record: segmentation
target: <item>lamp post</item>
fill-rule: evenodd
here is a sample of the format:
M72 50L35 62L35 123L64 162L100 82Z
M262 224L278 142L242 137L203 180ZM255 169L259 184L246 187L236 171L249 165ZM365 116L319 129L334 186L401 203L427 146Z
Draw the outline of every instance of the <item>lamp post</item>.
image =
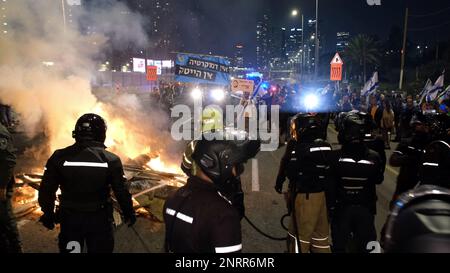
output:
M317 80L318 73L319 57L319 35L318 31L319 15L318 9L319 5L319 0L316 0L316 13L315 34L315 65L314 76L314 80Z
M304 57L303 53L304 51L304 16L302 12L301 17L301 27L302 31L301 42L301 55L302 53L301 59L300 72L301 78L303 75ZM293 17L297 17L299 13L300 12L296 9L293 9L291 13L291 14Z
M65 35L66 29L66 21L65 6L65 0L61 0L62 15L63 17L63 29Z

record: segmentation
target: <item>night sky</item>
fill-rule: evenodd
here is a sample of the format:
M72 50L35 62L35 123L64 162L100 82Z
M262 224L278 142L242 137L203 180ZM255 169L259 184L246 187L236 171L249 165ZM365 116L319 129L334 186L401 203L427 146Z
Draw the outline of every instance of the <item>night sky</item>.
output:
M442 25L439 27L421 31L410 31L408 39L415 43L433 44L438 40L450 40L450 1L444 0L381 0L381 6L369 6L366 0L319 0L319 11L320 31L323 36L323 52L334 51L336 42L336 32L347 31L353 36L360 33L364 33L378 36L382 40L386 40L393 25L403 28L405 7L409 7L411 15L421 15L443 11L433 16L421 17L410 17L409 29L425 28ZM233 47L237 42L246 45L245 56L247 61L254 62L255 58L256 36L256 24L258 17L265 12L271 15L275 27L301 25L299 17L295 19L290 16L290 11L296 7L305 17L305 21L315 18L315 0L197 0L202 14L200 29L202 40L200 44L196 43L192 45L192 50L204 52L209 51L219 54L233 56Z

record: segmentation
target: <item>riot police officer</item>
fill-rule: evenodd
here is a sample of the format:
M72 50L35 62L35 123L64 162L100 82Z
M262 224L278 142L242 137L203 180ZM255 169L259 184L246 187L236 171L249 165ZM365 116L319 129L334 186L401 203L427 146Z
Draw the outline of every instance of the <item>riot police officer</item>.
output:
M168 198L164 206L164 219L166 226L166 251L180 253L223 253L238 252L242 250L240 218L239 211L233 206L233 202L226 196L230 196L240 181L239 177L244 171L244 163L250 158L255 156L259 149L259 142L255 141L209 140L202 139L197 142L193 155L192 172L185 186L181 187L174 195Z
M282 192L283 184L287 176L289 180L289 204L288 206L291 210L291 222L288 235L288 251L292 253L299 253L320 252L325 253L330 252L329 235L329 226L327 217L326 194L326 188L330 183L330 161L331 145L319 137L323 136L322 124L323 120L317 115L300 113L293 118L291 124L291 133L292 137L288 144L284 155L281 161L275 188L278 193Z
M14 154L13 141L11 136L7 129L0 122L0 253L21 253L22 249L16 222L12 211L11 198L13 194L13 190L14 180L13 171L16 164L16 158Z
M425 150L423 155L421 159L419 175L420 177L420 184L422 185L426 184L439 186L445 188L450 189L450 142L443 140L436 140L429 144Z
M401 195L395 202L387 222L385 235L383 239L385 252L390 253L450 253L450 190L433 185L423 185Z
M341 150L336 150L333 165L333 170L336 181L336 188L335 215L331 221L334 221L332 234L333 238L333 247L336 252L345 252L348 245L352 233L357 252L365 252L368 241L376 241L376 233L374 223L374 219L376 212L376 185L382 183L384 179L384 175L382 161L378 153L368 148L364 142L365 125L364 122L358 114L351 112L345 115L341 115L342 120L339 127L338 139L342 146Z
M349 112L342 112L337 115L335 122L335 126L337 131L339 131L340 124L339 123L343 121L345 116L349 113L357 114L362 120L364 124L364 136L363 141L366 146L370 149L378 153L380 157L382 164L383 172L384 172L387 160L385 150L384 141L382 137L374 133L376 126L375 122L370 114L362 111L357 110L353 110Z
M405 139L401 142L391 156L389 162L391 166L400 167L399 174L397 178L396 188L393 196L392 201L396 199L401 194L411 189L419 183L419 171L420 161L426 147L432 140L429 127L427 121L427 117L421 113L416 113L413 117L410 125L413 129L413 133L411 138Z
M86 114L78 118L73 135L76 141L74 145L54 152L47 162L39 193L39 203L44 213L40 220L46 228L53 229L56 222L60 222L61 231L59 235L59 248L61 252L68 252L68 242L77 242L81 248L86 244L88 253L108 253L113 251L114 245L111 190L113 191L122 211L125 221L130 226L137 222L133 208L131 196L125 184L126 180L120 158L114 154L105 150L104 142L106 137L106 123L103 118L95 114ZM60 210L56 214L55 209L56 192L59 187L61 189L60 202Z

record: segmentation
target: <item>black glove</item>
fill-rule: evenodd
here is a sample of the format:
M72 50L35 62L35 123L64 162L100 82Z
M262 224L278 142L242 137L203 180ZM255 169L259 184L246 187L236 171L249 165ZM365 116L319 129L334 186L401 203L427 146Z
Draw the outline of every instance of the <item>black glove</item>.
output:
M55 226L55 222L54 217L53 215L49 216L48 214L43 214L45 215L42 215L39 221L43 224L43 226L50 230L53 230Z
M274 187L276 192L280 194L282 194L283 184L284 181L280 179L277 179L275 187Z
M132 214L124 216L124 223L129 225L127 226L130 227L131 227L136 223L137 219L135 214L133 212Z

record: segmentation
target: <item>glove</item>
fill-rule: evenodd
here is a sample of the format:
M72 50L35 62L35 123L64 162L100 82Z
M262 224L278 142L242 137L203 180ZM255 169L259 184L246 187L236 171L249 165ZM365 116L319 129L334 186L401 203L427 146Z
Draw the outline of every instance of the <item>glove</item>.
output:
M137 219L134 213L126 216L124 216L124 223L129 225L127 226L130 227L131 227L136 223Z
M54 216L48 216L48 214L43 214L45 215L42 215L39 221L43 224L43 226L47 228L49 230L53 230L55 226Z
M275 186L275 188L274 186L276 192L280 194L282 194L283 184L284 181L283 181L279 179L278 178Z

